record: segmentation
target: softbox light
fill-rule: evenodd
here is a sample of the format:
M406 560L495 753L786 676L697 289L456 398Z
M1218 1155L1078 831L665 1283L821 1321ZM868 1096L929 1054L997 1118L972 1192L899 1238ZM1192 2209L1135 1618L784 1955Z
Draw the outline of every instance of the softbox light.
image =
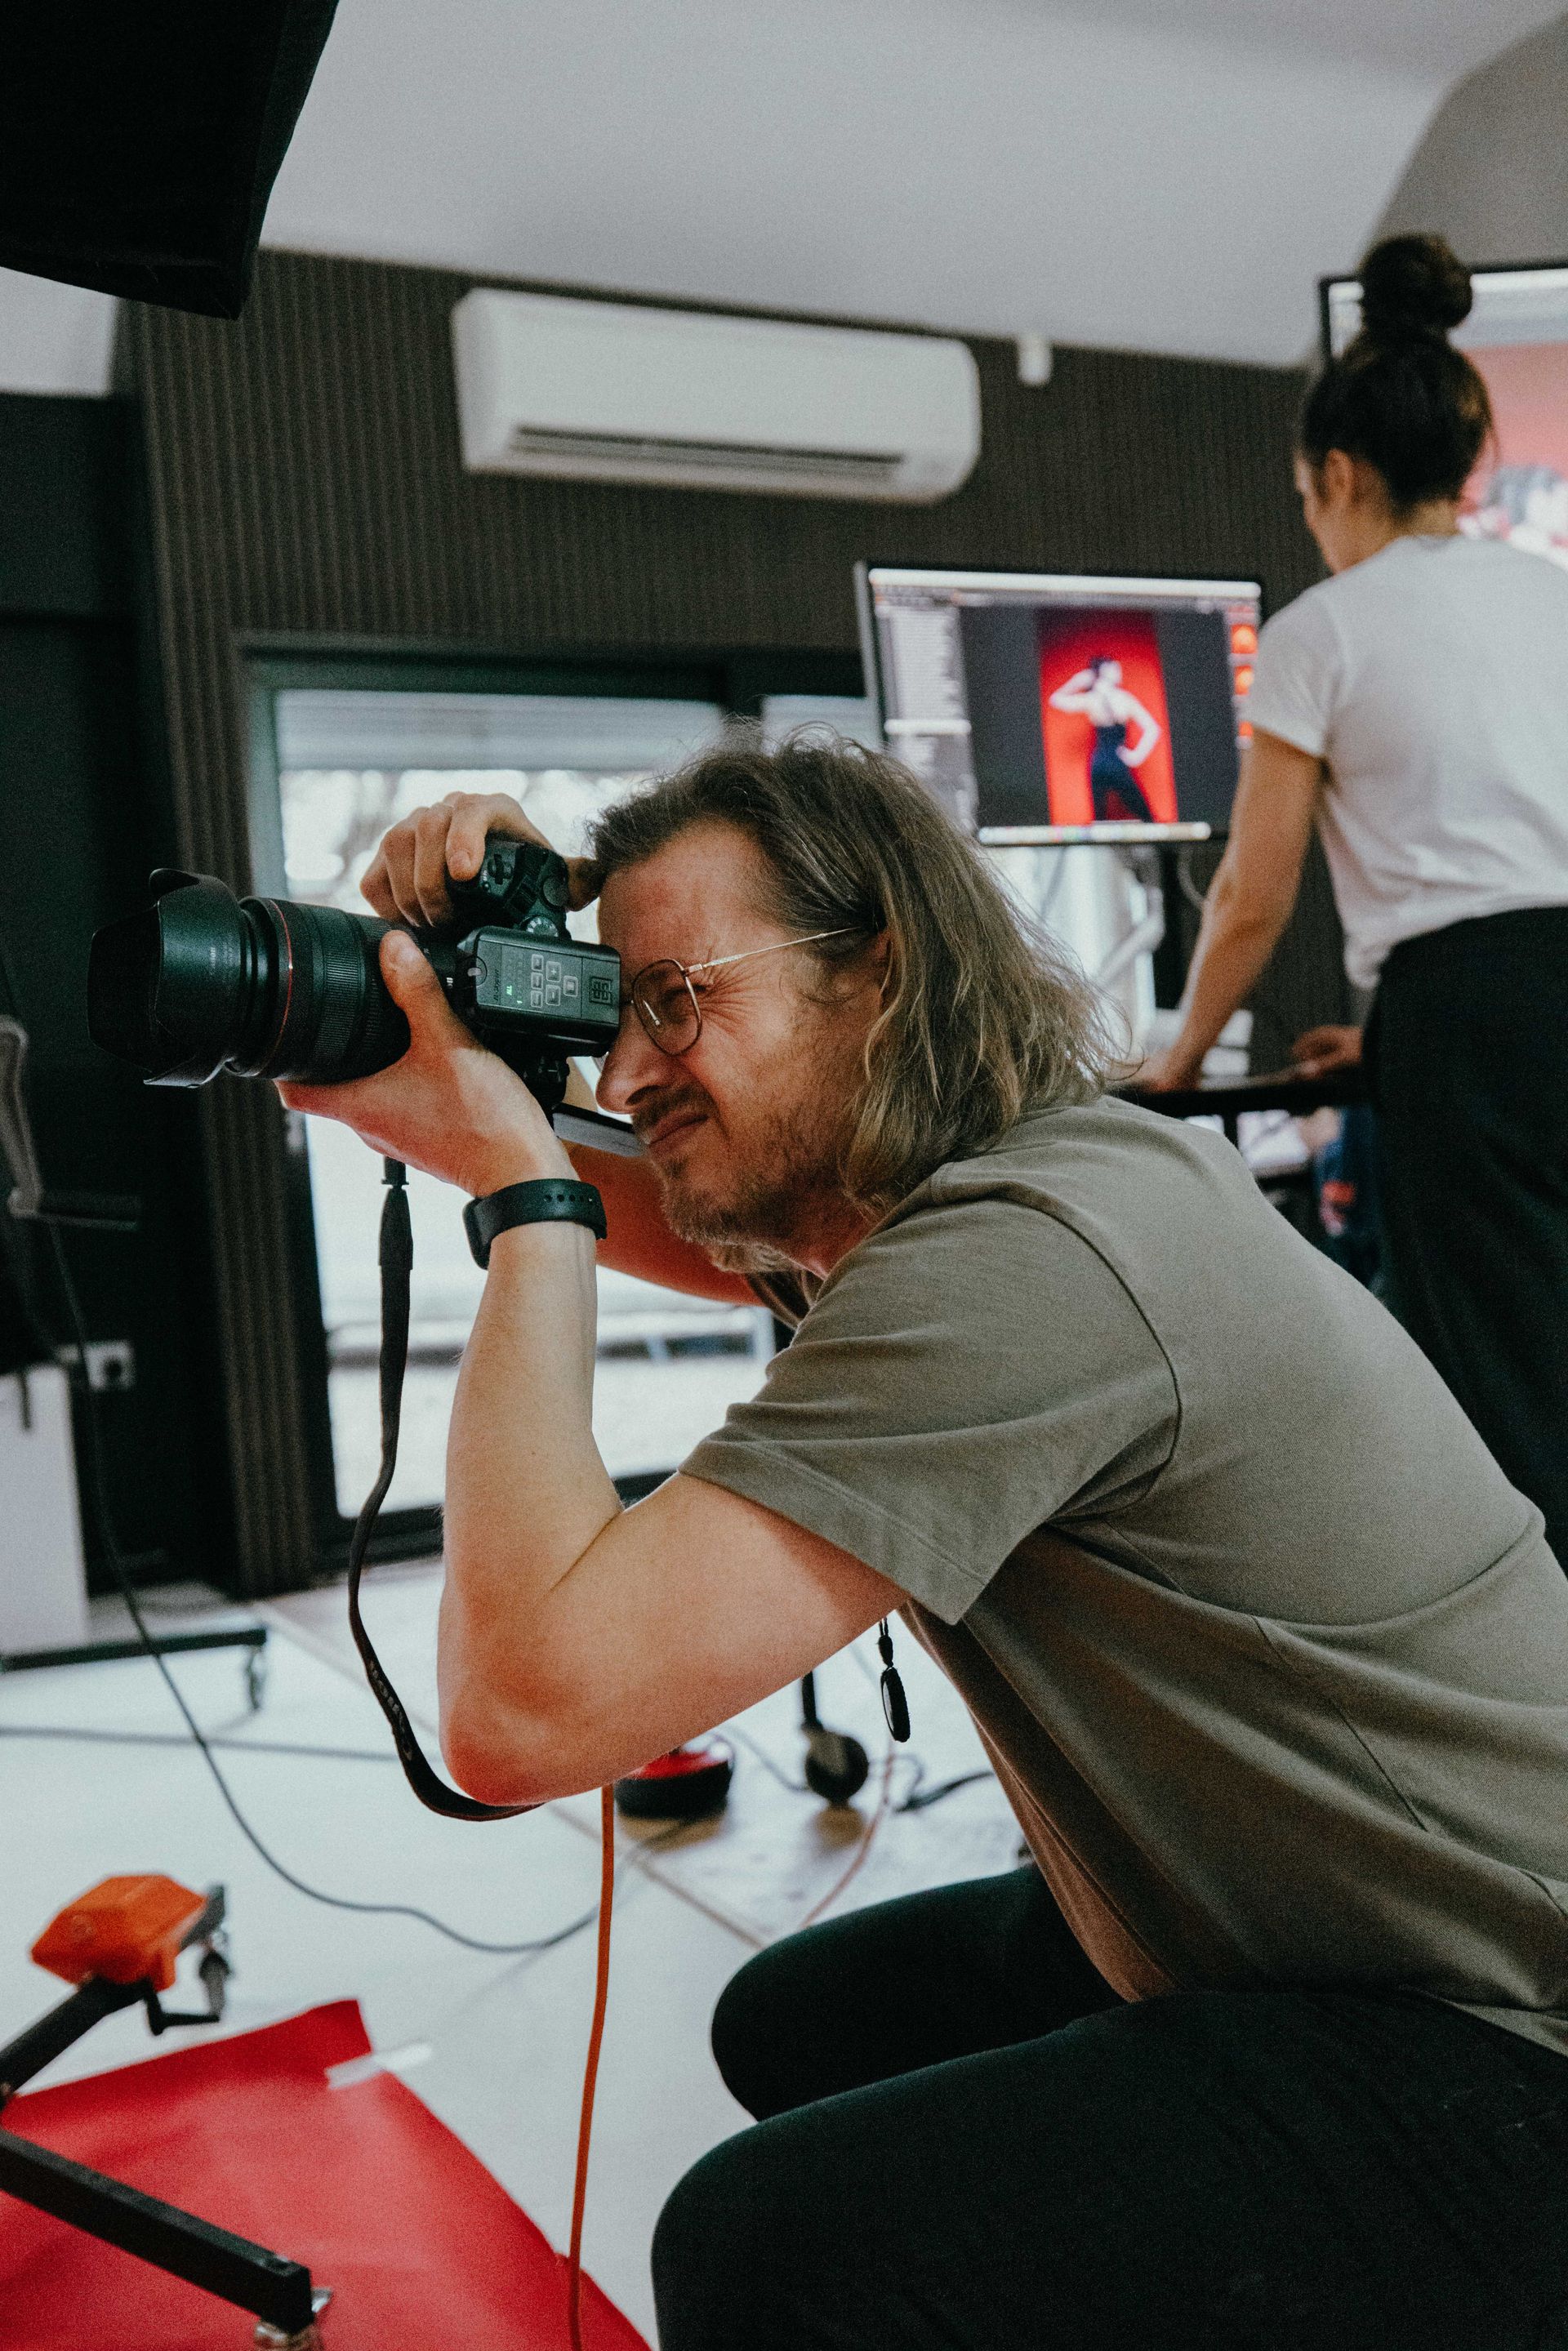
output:
M225 318L238 317L246 296L267 201L329 30L337 0L52 0L6 8L0 22L0 266L120 296Z

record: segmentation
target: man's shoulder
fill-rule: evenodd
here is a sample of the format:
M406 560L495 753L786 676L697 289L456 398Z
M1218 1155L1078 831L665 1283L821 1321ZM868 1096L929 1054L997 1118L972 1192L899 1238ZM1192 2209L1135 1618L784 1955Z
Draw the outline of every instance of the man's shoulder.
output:
M986 1151L945 1162L905 1207L957 1203L1000 1193L1041 1208L1081 1201L1089 1205L1200 1179L1239 1182L1244 1191L1251 1187L1239 1155L1211 1131L1153 1112L1108 1093L1086 1102L1030 1111Z
M1006 1302L1037 1308L1043 1293L1083 1302L1111 1287L1164 1314L1215 1245L1247 1251L1250 1234L1263 1252L1293 1236L1263 1200L1239 1155L1220 1135L1106 1095L1086 1102L1031 1110L990 1147L943 1162L842 1259L823 1281L811 1275L771 1273L752 1277L755 1294L785 1322L797 1325L821 1303L828 1325L892 1313L943 1292L955 1312L1010 1311Z
M1030 1112L989 1148L944 1162L845 1259L843 1271L852 1263L929 1252L933 1268L943 1262L956 1271L964 1252L1008 1254L1026 1240L1036 1260L1053 1238L1069 1262L1086 1251L1098 1259L1136 1294L1153 1268L1167 1259L1170 1238L1184 1230L1195 1238L1213 1219L1245 1227L1258 1217L1261 1198L1239 1154L1220 1136L1107 1095L1092 1101Z

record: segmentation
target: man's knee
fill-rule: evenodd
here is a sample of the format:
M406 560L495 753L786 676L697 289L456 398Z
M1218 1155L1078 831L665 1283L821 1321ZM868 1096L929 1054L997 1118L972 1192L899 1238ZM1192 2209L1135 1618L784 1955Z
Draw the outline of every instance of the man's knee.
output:
M716 2004L710 2030L711 2047L718 2071L732 2096L750 2114L759 2118L778 2111L789 2100L782 2096L775 2058L796 2043L789 2018L790 1997L780 1979L783 1972L773 1951L766 1951L742 1967L727 1985Z
M709 2182L714 2158L710 2155L684 2176L666 2200L656 2224L652 2244L651 2267L662 2341L695 2345L702 2339L695 2330L695 2294L693 2283L702 2277L705 2265L705 2242L712 2243L718 2209L718 2192Z
M660 2343L664 2351L734 2351L747 2323L758 2324L772 2306L766 2273L781 2234L764 2209L769 2203L751 2158L754 2132L744 2132L705 2156L676 2185L661 2212L653 2241L652 2268Z

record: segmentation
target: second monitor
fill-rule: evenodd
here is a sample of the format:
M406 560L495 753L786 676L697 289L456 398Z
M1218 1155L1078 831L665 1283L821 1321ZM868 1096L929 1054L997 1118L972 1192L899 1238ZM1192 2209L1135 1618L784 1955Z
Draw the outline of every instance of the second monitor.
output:
M867 565L857 571L865 654L888 747L914 769L963 825L991 843L1205 839L1228 830L1260 623L1261 592L1258 582L971 571Z

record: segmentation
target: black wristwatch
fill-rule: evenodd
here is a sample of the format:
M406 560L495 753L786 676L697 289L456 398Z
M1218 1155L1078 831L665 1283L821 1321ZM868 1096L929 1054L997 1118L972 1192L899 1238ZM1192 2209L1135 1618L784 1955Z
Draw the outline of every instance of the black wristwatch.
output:
M472 1255L482 1270L487 1270L491 1244L501 1232L523 1224L545 1221L571 1221L587 1227L600 1241L606 1238L607 1228L601 1194L593 1185L564 1179L554 1178L517 1183L468 1202L462 1212Z

